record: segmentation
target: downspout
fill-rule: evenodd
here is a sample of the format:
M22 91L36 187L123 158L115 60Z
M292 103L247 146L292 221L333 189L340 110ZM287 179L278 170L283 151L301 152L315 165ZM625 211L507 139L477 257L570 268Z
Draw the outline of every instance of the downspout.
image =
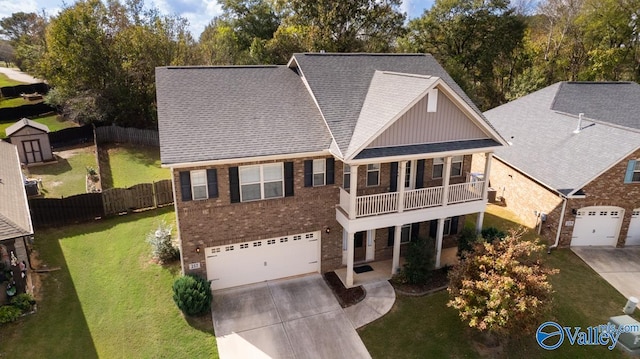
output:
M563 203L561 211L561 215L559 220L555 242L552 246L548 247L548 249L547 253L550 254L552 249L556 249L558 246L561 233L562 224L564 220L565 210L566 210L567 198L563 196Z

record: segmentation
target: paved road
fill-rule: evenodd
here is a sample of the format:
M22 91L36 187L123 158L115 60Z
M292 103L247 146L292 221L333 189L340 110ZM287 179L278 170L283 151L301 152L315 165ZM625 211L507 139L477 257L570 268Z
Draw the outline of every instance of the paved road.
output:
M2 73L6 75L11 79L22 82L27 83L38 83L43 81L38 79L37 79L27 74L22 72L18 69L8 68L4 67L0 67L0 73Z

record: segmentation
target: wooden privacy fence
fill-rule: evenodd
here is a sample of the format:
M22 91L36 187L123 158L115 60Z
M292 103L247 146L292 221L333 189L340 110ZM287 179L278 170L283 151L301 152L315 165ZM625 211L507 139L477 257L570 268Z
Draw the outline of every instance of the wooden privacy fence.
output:
M141 209L151 209L173 203L173 196L171 180L162 180L157 182L140 184L127 188L115 188L106 190L101 193L89 193L76 195L65 198L35 198L29 200L31 214L33 225L37 228L70 224L84 222Z
M159 147L159 138L158 131L147 129L127 128L116 126L103 126L95 128L96 134L96 138L97 144L118 142L121 143L128 143L141 145L154 146Z

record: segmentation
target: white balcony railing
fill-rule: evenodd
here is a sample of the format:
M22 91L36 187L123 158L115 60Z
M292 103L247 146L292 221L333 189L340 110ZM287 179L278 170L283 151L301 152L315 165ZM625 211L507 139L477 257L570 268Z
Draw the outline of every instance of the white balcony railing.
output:
M398 212L399 208L399 192L388 192L378 194L359 196L356 197L355 217L362 217L389 213ZM443 205L443 186L433 187L405 191L403 201L403 210L407 211L432 207ZM451 185L448 188L448 204L452 204L482 200L484 181L477 181ZM340 206L347 214L349 213L350 193L341 188L340 191Z

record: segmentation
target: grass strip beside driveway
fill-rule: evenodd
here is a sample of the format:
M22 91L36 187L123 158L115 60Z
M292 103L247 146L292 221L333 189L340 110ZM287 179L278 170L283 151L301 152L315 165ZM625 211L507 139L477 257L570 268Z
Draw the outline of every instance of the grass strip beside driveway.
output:
M173 206L161 209L123 216L92 223L36 232L36 248L43 263L62 269L42 276L42 292L37 313L5 328L0 349L0 357L53 358L217 358L217 350L212 325L199 323L193 326L185 320L173 302L171 286L179 274L179 266L163 267L150 261L150 246L145 241L145 235L163 219L174 223Z

